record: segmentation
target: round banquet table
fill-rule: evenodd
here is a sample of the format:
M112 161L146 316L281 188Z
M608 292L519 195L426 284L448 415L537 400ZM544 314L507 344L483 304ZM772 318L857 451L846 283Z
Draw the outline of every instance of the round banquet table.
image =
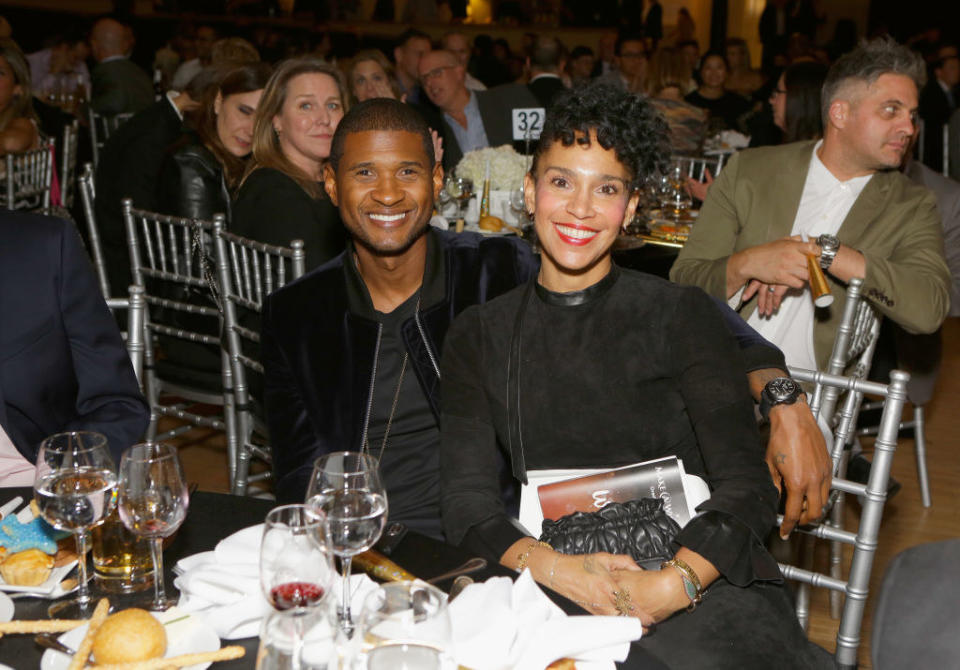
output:
M167 594L176 593L172 569L180 559L199 552L212 550L220 540L243 528L261 523L269 510L275 505L273 501L198 491L192 494L187 518L164 552ZM458 567L469 557L463 550L410 531L391 551L390 558L417 577L427 579ZM0 639L0 663L24 670L38 668L43 650L34 643L32 635L8 635ZM254 667L259 638L248 638L243 640L223 641L224 646L237 643L248 651L243 658L214 664L213 670L250 670ZM16 619L45 619L50 600L31 598L14 599ZM665 670L665 666L634 644L628 659L617 667L633 670ZM517 576L514 572L499 565L492 565L471 576L478 581L494 576ZM34 493L30 488L0 488L0 505L18 494L29 501ZM545 588L545 592L562 608L570 614L584 614L578 606ZM151 589L136 595L146 601L153 595ZM447 590L453 581L438 582L440 588Z

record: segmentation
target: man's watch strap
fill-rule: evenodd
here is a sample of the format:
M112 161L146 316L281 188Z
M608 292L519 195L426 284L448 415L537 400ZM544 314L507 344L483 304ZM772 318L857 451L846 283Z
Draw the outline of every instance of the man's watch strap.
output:
M766 383L761 393L759 407L762 419L769 422L769 414L771 409L777 405L788 404L794 404L803 393L798 383L789 377L778 377Z

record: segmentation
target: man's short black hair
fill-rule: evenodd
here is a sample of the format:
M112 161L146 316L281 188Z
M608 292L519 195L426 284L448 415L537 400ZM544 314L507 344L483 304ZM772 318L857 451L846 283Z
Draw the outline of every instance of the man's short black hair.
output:
M419 113L411 105L388 98L373 98L353 106L340 122L332 140L329 161L332 168L336 171L344 150L345 139L349 133L372 131L405 131L420 135L424 151L428 158L429 167L432 171L435 164L434 148L430 128Z
M622 31L619 34L615 43L614 50L615 56L621 56L622 46L627 42L640 42L644 47L644 51L646 51L646 45L642 33L635 31Z
M557 141L568 147L574 144L589 145L592 132L602 148L615 151L616 157L627 169L631 176L631 187L636 188L646 179L662 171L670 154L669 128L657 109L644 97L626 92L610 83L595 79L583 86L560 93L550 109L535 152L530 172L535 178L538 159Z
M418 29L410 27L397 37L395 44L396 47L403 47L411 40L416 38L425 39L433 44L430 36L426 33Z
M570 55L570 60L575 60L580 57L588 55L592 57L594 56L594 52L590 47L583 45L577 45L571 50Z

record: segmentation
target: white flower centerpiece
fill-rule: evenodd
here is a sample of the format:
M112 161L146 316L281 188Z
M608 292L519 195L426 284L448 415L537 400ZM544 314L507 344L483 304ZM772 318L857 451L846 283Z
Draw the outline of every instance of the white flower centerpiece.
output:
M510 192L522 188L524 176L529 168L530 158L516 152L510 144L471 151L464 155L455 169L456 176L473 181L476 197L470 201L465 216L467 223L475 225L479 217L479 202L481 197L488 164L491 183L490 202L490 213L513 225L518 225L520 213L510 208Z

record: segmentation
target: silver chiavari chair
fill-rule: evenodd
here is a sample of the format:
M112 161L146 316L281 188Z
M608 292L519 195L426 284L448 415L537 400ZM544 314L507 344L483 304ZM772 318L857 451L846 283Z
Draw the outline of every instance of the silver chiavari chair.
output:
M48 211L50 207L54 159L55 140L50 139L37 149L16 153L10 153L5 156L5 187L0 198L0 204L7 209L31 211Z
M679 164L683 173L688 177L692 178L702 183L706 181L706 171L708 170L713 178L716 178L722 170L726 158L726 154L722 154L717 157L704 157L674 156L670 158L673 165Z
M213 222L187 219L135 209L131 199L124 199L122 204L134 283L142 288L146 308L143 319L144 367L145 390L151 411L148 439L161 441L188 432L196 425L235 434L226 424L233 421L231 372L228 359L220 350L222 320L218 297L210 292L215 280L207 252L212 240ZM159 418L163 416L175 417L188 423L157 435ZM220 407L223 415L211 416L199 413L197 403Z
M270 463L270 452L259 390L264 368L259 359L259 323L264 299L273 291L303 275L305 256L302 240L293 240L288 247L272 246L226 232L221 221L214 220L214 241L224 319L224 335L222 345L232 367L232 379L236 418L232 425L237 432L236 439L228 439L228 443L237 445L236 455L231 459L231 488L234 495L246 495L249 484L266 479L271 475L270 469L252 476L249 472L252 457Z
M846 373L852 378L865 379L869 373L879 334L880 315L861 295L863 279L853 277L848 284L844 309L825 373L836 376ZM849 447L853 442L857 420L863 399L863 393L848 389L839 412L837 408L843 388L816 383L809 399L811 411L824 424L833 427L833 441L829 445L834 477L844 477L849 456ZM843 526L845 498L842 490L831 493L828 523L837 529ZM809 587L802 583L796 591L796 612L801 625L806 628L809 615ZM838 580L842 575L842 543L833 540L830 546L830 571L833 578ZM802 543L802 564L809 567L813 562L813 541ZM841 604L839 594L833 591L830 595L831 615L839 619Z
M72 207L76 189L79 121L75 119L63 127L61 149L60 180L60 194L62 206L68 209Z
M853 553L850 571L847 579L781 563L780 568L785 578L798 581L802 584L828 588L833 593L845 595L837 637L835 659L839 668L852 669L857 667L857 654L861 639L861 627L869 589L869 583L885 501L890 471L897 443L899 424L906 398L907 373L894 370L889 384L869 382L855 376L844 376L791 368L791 375L799 381L814 383L819 387L847 391L843 412L843 423L849 423L856 413L853 398L869 394L884 397L880 428L874 445L873 462L867 485L860 484L835 476L831 485L831 497L836 492L860 496L863 501L859 524L856 531L848 531L830 521L799 527L799 531L814 537L853 546ZM845 439L838 424L835 443Z
M111 115L100 114L91 108L88 111L89 129L90 133L93 162L94 168L98 165L100 152L112 133L121 125L134 115L131 113L122 113Z
M93 166L89 162L84 164L83 169L78 179L80 194L87 227L88 239L91 254L97 274L101 290L105 297L109 299L111 295L111 290L96 219L95 210L95 186Z

